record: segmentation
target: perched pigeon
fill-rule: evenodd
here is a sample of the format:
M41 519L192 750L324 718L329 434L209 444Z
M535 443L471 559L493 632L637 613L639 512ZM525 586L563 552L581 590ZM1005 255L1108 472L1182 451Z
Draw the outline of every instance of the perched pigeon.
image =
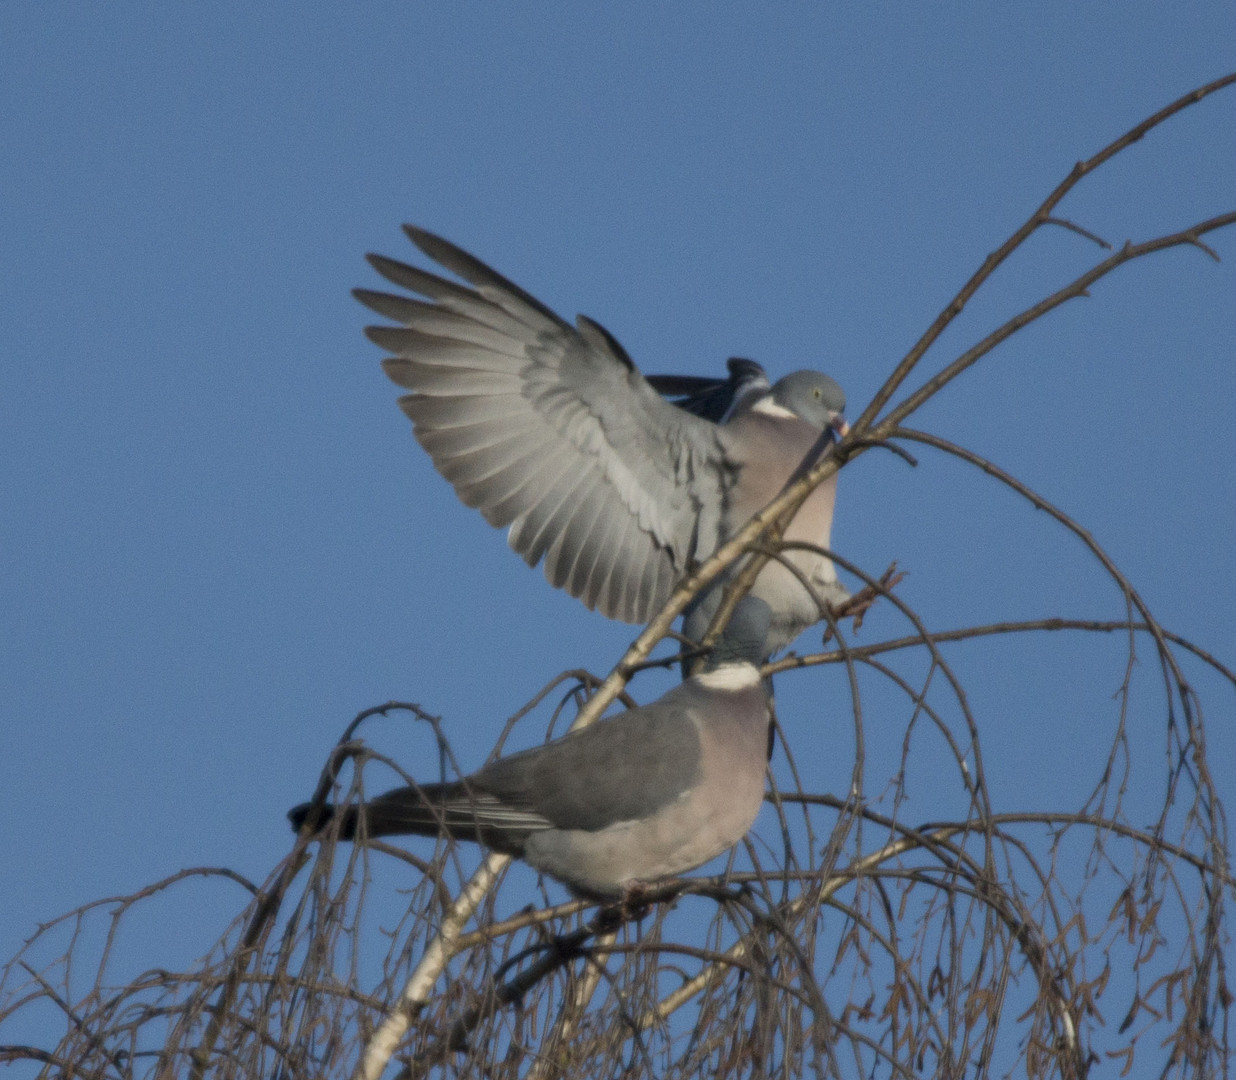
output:
M765 602L749 596L742 599L712 654L708 670L690 677L650 705L635 708L543 745L496 760L460 781L400 788L340 812L339 833L345 839L396 834L445 835L476 842L521 859L586 897L611 901L637 894L641 886L697 867L737 843L747 833L761 805L771 733L768 689L755 664L764 659L769 610ZM288 813L294 827L300 829L311 807L303 803ZM338 811L327 806L323 826Z
M845 427L843 392L834 380L818 372L798 371L771 385L758 363L732 359L728 381L672 376L643 377L617 341L602 326L580 315L573 327L524 291L455 245L410 225L406 232L425 254L469 284L464 285L375 254L368 259L384 277L422 299L356 289L358 300L401 325L369 327L367 336L394 355L383 364L389 378L412 392L399 400L421 444L464 502L479 509L491 524L508 528L508 542L532 567L543 559L546 579L613 619L645 623L661 608L678 580L777 495L799 467L816 459ZM770 652L780 648L821 617L819 603L791 570L771 561L751 590L771 606ZM835 497L835 477L817 488L787 528L784 539L828 547ZM827 557L791 550L785 554L820 599L835 605L848 597ZM718 584L683 627L697 641L718 598ZM676 406L657 392L680 398Z

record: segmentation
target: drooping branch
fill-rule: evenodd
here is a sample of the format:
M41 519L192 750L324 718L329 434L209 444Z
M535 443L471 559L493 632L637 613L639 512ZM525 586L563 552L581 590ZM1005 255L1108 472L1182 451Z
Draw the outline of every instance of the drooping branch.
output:
M790 484L772 503L679 584L663 609L641 633L598 690L581 710L574 726L584 726L600 716L655 647L670 631L671 625L693 599L738 559L748 556L747 563L727 592L712 629L713 634L767 560L780 537L780 530L815 487L836 473L851 458L892 438L905 418L1012 334L1072 298L1085 294L1087 288L1126 262L1179 244L1201 245L1200 236L1236 222L1236 213L1222 215L1180 232L1135 245L1128 244L1055 293L1013 317L951 363L876 424L876 418L933 343L992 273L1040 226L1059 223L1053 210L1080 180L1175 113L1236 81L1236 72L1188 94L1124 134L1087 161L1079 162L1023 225L992 253L894 370L840 444ZM403 1031L451 956L450 948L429 949L410 980L396 1012L407 1019L394 1025ZM463 926L503 865L492 855L457 901L446 922L449 927ZM1148 610L1137 607L1158 641L1164 664L1171 665L1181 687L1184 683ZM369 1067L357 1071L357 1079L371 1080L380 1072L378 1055L365 1054ZM953 679L955 691L967 716L960 684ZM929 641L924 628L920 627L920 641Z
M1125 600L1125 619L1046 618L934 631L892 585L825 551L908 631L862 645L823 603L827 651L778 660L766 672L844 664L852 711L855 760L847 791L825 795L800 768L784 735L770 796L778 837L758 830L725 876L664 883L649 895L651 908L607 922L580 900L499 911L496 886L506 859L490 855L474 876L453 844L426 858L381 842L349 848L346 866L325 839L298 900L291 889L311 828L262 888L235 876L254 898L201 966L188 972L150 971L115 989L104 975L128 898L113 898L101 962L88 994L75 993L69 969L85 916L41 929L35 943L62 932L71 936L63 957L41 966L24 952L0 974L0 991L24 977L16 998L0 996L0 1020L41 1003L70 1029L57 1048L4 1045L0 1058L38 1063L69 1076L207 1075L379 1076L400 1051L408 1056L407 1074L526 1076L735 1072L754 1062L784 1073L923 1075L996 1071L1009 1029L1015 1028L1018 1067L1028 1075L1082 1076L1092 1057L1133 1060L1134 1049L1169 1037L1161 1054L1184 1075L1207 1075L1227 1062L1224 893L1233 885L1223 811L1213 786L1189 652L1234 687L1236 674L1203 648L1160 627L1138 593L1084 527L980 455L901 423L1005 340L1133 259L1187 244L1213 255L1203 237L1236 222L1232 213L1103 256L1089 271L1005 323L897 401L926 352L992 273L1039 227L1062 228L1102 246L1102 238L1059 214L1060 203L1080 180L1186 106L1236 81L1234 74L1186 95L1074 168L1023 226L986 260L886 381L845 440L803 470L774 502L688 577L604 680L573 671L553 680L503 731L562 687L550 727L577 705L577 723L589 723L618 697L698 591L728 575L721 618L768 559L796 571L780 529L811 489L863 452L914 440L983 470L1086 542ZM1137 645L1150 637L1168 694L1170 780L1158 823L1128 814L1120 799L1091 801L1071 813L1048 807L1010 813L988 789L976 720L944 644L1050 632L1124 633L1130 642L1115 740L1128 776L1135 746L1124 731ZM364 718L402 708L433 726L443 771L457 766L437 720L410 704L392 702L361 714L346 730L316 785L319 806L336 790L360 797L366 763L397 764L354 741ZM885 791L868 790L882 746L869 739L872 677L906 713L900 748L890 742ZM1122 950L1136 986L1124 1026L1098 1020L1109 975ZM390 926L370 902L386 869L408 887ZM925 770L948 809L910 817L915 770ZM356 989L375 967L366 951L390 938L378 985ZM918 756L917 731L930 725L944 759ZM1163 960L1169 938L1181 954ZM1191 781L1193 802L1176 800Z
M865 430L873 426L876 419L925 354L999 266L1039 228L1052 221L1055 208L1080 181L1174 115L1236 82L1235 71L1186 94L1133 127L1087 160L1079 161L1028 219L998 248L987 257L979 268L946 306L881 386L854 426ZM911 413L905 412L897 420L903 419Z
M891 434L890 427L894 428L968 368L1018 331L1070 300L1086 296L1091 286L1124 264L1173 247L1186 246L1198 247L1213 258L1218 258L1214 251L1199 240L1201 236L1236 224L1236 211L1221 214L1174 233L1160 236L1138 244L1128 243L1062 288L1008 320L954 360L894 408L874 429L886 436Z

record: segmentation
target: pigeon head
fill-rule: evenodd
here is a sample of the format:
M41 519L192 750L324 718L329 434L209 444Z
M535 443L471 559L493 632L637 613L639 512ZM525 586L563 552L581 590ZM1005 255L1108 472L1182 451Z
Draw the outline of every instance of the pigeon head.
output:
M771 388L771 398L774 403L824 431L831 431L838 437L843 437L849 427L843 416L846 402L844 391L836 381L825 374L808 370L800 370L778 380Z

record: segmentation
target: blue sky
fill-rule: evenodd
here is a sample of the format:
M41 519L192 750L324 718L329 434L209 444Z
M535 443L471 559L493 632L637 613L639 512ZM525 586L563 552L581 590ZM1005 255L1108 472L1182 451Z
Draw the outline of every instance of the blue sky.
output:
M154 9L122 3L9 5L0 16L0 552L0 719L8 736L0 801L0 955L8 957L41 919L191 865L227 865L259 880L289 848L285 808L308 796L328 748L357 710L390 699L414 700L444 718L464 765L479 765L505 718L562 668L608 669L634 634L552 590L435 474L398 409L349 288L378 285L362 253L413 254L398 226L412 220L461 243L568 317L580 310L605 324L646 371L718 372L729 355L755 356L775 375L805 366L827 370L847 389L854 415L955 290L1072 166L1163 104L1232 68L1236 10L1226 4L1084 6L732 5L368 4ZM917 424L993 458L1085 523L1168 627L1236 661L1236 475L1229 458L1236 403L1236 232L1212 237L1223 264L1183 249L1126 267L994 354L916 417ZM922 451L918 470L872 452L844 472L834 547L876 574L895 558L910 574L900 591L932 628L1053 614L1120 619L1121 599L1074 539L964 467ZM1096 776L1124 663L1121 645L1068 638L957 651L1003 808L1074 807ZM1172 231L1236 206L1236 93L1230 90L1177 117L1084 184L1060 212L1116 243ZM1013 312L1087 268L1098 249L1061 229L1037 237L999 273L926 362L931 371ZM778 704L798 758L826 791L847 783L853 750L843 678L836 673L779 681ZM1195 668L1226 793L1236 796L1232 690ZM192 919L209 941L239 907L240 896L217 888L194 901ZM1149 662L1134 679L1146 745L1161 747L1162 707ZM370 729L412 771L437 764L398 720ZM899 747L906 716L873 691L866 738ZM146 963L180 949L179 913L148 929ZM905 632L900 622L872 618L859 640Z

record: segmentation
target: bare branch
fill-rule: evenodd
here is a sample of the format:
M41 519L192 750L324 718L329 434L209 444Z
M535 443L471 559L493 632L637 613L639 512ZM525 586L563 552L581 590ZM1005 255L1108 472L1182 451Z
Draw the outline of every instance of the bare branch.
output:
M1036 210L998 249L987 257L982 265L949 303L877 392L853 427L863 432L873 426L877 417L923 356L997 268L1043 224L1052 218L1054 209L1081 180L1175 114L1236 82L1236 71L1183 96L1132 128L1086 161L1079 161ZM909 416L906 412L894 422Z
M1132 260L1183 245L1216 255L1202 238L1236 222L1234 212L1113 252L958 355L899 402L894 399L922 357L993 272L1040 226L1060 227L1107 249L1103 239L1056 211L1084 177L1180 110L1236 80L1235 73L1182 97L1075 167L1022 226L995 250L919 339L840 443L806 461L782 493L685 579L604 680L580 670L557 675L505 724L493 753L534 709L551 732L592 723L643 669L679 614L711 583L726 582L718 623L770 559L812 590L790 555L799 549L822 553L863 587L838 610L816 596L825 631L819 652L776 660L763 670L818 687L818 736L833 753L801 762L803 716L776 723L766 818L734 852L724 874L654 883L631 910L557 898L542 884L520 891L503 858L442 839L430 850L375 841L338 845L328 826L311 856L312 819L261 887L227 869L186 870L133 894L93 902L42 926L0 972L0 1020L50 1017L64 1032L47 1046L0 1045L0 1061L27 1062L64 1077L309 1077L452 1076L820 1075L1085 1077L1102 1061L1191 1079L1224 1074L1230 1063L1227 900L1235 891L1224 811L1213 782L1199 687L1236 688L1232 663L1161 627L1141 595L1085 526L981 455L901 422L1004 340ZM782 539L783 526L812 489L867 449L886 448L913 466L909 440L953 456L1004 485L1084 544L1116 587L1117 619L1049 617L936 630L911 604L894 567L879 577L838 553ZM1003 718L970 705L961 657L1002 636L1016 664L1028 633L1121 634L1123 678L1107 717L1085 715L1089 738L1110 730L1075 794L1025 805L987 775L983 741ZM112 947L150 900L184 903L180 890L218 879L242 886L244 908L200 959L182 969L116 974ZM358 740L372 716L402 713L431 728L442 775L460 772L443 722L414 703L392 701L361 712L348 724L315 783L313 806L360 800L376 762L412 783L395 760ZM1041 754L1025 768L1053 768L1074 750L1045 729ZM1134 673L1140 657L1157 665L1149 694ZM1146 739L1146 722L1161 717L1162 740ZM862 645L853 636L871 605ZM1145 777L1161 787L1147 803Z

